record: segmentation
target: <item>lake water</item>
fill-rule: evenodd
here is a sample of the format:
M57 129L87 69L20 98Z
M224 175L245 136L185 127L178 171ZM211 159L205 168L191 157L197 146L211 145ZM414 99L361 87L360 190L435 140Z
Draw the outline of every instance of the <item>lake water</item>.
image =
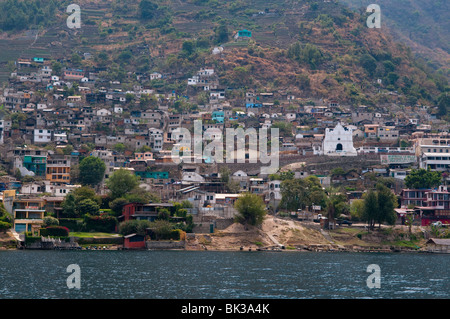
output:
M450 286L449 281L450 255L375 253L337 253L291 252L241 252L185 251L0 251L0 299L98 299L176 299L252 299L256 298L291 299L390 298L445 299L450 297ZM72 263L80 266L80 289L68 289L67 279L71 274L66 269ZM366 268L373 263L380 267L380 288L369 288L366 281L371 274Z

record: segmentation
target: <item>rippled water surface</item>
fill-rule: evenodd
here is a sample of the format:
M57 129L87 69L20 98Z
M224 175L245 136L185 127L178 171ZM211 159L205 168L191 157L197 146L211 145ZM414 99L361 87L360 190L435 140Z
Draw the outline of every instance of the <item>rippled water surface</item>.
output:
M131 251L0 251L0 298L55 298L59 299L72 298L92 299L97 298L116 299L143 298L157 299L238 298L308 299L317 298L418 298L422 299L450 297L449 273L450 255L359 253L248 252ZM71 274L66 271L70 263L79 265L81 272L81 289L71 289L67 288L67 279ZM367 267L372 264L380 266L380 288L368 288L366 279L372 274L367 272Z

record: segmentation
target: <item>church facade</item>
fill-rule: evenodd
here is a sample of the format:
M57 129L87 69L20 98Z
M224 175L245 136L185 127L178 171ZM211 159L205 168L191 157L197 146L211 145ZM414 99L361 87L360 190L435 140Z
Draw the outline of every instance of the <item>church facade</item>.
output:
M353 145L353 133L352 129L345 127L340 123L338 123L335 128L327 128L325 131L325 136L322 143L322 149L323 155L332 156L357 156L357 152Z

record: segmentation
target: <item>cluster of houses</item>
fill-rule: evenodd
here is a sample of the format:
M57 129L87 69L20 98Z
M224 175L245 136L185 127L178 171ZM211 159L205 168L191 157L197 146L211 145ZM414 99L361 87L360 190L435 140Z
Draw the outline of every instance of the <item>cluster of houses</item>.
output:
M375 163L348 177L348 181L362 178L363 173L369 171L403 181L412 168L423 168L446 173L450 170L450 136L444 128L438 134L441 123L425 106L403 107L400 113L385 108L353 107L342 105L334 99L303 99L290 92L281 89L273 92L249 90L243 96L231 94L232 89L221 86L218 75L212 67L201 68L195 75L186 79L186 92L165 91L151 87L152 80L165 79L180 75L158 73L126 75L133 84L133 90L124 90L121 82L102 80L99 69L85 70L67 67L57 74L51 68L51 62L41 58L16 60L16 69L11 75L8 86L1 93L0 137L1 159L8 174L0 177L0 189L3 193L3 202L16 219L15 228L18 232L31 229L40 222L45 211L58 211L65 196L76 187L71 180L71 170L84 156L96 156L106 163L105 181L116 169L126 168L141 178L142 187L159 195L164 202L188 200L193 204L192 213L197 216L214 216L218 218L232 218L236 212L232 205L244 190L260 195L268 205L276 207L281 199L280 181L261 174L255 165L229 165L230 174L225 178L221 165L204 160L199 163L174 163L171 154L181 136L173 133L182 128L192 130L195 120L202 120L202 131L213 129L223 133L226 128L267 129L283 124L290 130L280 136L280 162L292 163L296 162L313 163L322 158L346 158L351 164L352 158L370 157ZM403 190L399 217L406 213L413 197L421 214L431 220L438 218L449 220L449 191L444 187L435 190ZM330 174L330 167L325 170L301 168L294 173L297 178L316 175L324 187L332 185L337 179ZM176 109L175 104L180 99L187 100L197 106L189 111ZM206 91L207 101L199 105L196 101L196 95ZM251 37L251 32L243 30L236 37ZM107 193L104 185L98 190L102 195ZM155 103L146 103L146 97L151 97ZM31 181L23 180L25 176L33 177ZM236 187L229 188L230 179Z

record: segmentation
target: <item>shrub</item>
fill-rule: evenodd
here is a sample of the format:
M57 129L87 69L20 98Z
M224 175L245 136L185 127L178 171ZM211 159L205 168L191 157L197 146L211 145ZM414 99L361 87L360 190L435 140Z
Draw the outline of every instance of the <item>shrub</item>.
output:
M177 236L172 233L173 229L173 224L167 221L163 220L157 220L149 224L150 225L149 234L151 238L156 240L173 239L172 236Z
M40 234L45 237L47 236L64 237L68 237L69 235L69 230L67 227L61 226L48 226L48 227L40 229Z
M116 217L105 214L101 214L100 216L93 216L89 214L86 214L84 218L85 228L86 231L110 232L114 232L116 229L117 222L117 218Z
M63 219L59 219L59 225L62 226L66 227L71 231L76 232L80 232L84 230L84 224L83 219L79 218L61 218Z
M146 229L150 227L151 223L147 220L130 220L120 223L119 228L119 233L125 236L131 234L135 233L141 235L145 235L146 233Z
M44 225L45 227L52 226L58 226L59 224L59 220L56 218L51 216L48 216L44 217Z
M0 222L0 232L5 232L12 227L12 224L7 222L1 221Z

